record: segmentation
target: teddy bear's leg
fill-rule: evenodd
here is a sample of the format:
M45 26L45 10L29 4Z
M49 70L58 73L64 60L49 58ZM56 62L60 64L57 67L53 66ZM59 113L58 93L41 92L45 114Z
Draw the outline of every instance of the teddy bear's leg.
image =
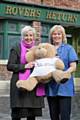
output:
M33 77L29 78L28 80L18 80L16 84L16 85L18 88L22 88L26 90L31 91L35 88L38 83L39 82L35 79L37 78L31 78Z
M63 76L61 81L60 82L60 83L64 83L68 80L70 79L71 75L71 73L67 71L63 71L62 77Z
M68 72L60 70L57 70L53 72L52 75L54 79L57 83L63 83L67 81L71 76L72 75Z
M52 76L57 83L61 83L60 82L62 79L62 72L63 74L62 70L55 70L54 72L53 70Z

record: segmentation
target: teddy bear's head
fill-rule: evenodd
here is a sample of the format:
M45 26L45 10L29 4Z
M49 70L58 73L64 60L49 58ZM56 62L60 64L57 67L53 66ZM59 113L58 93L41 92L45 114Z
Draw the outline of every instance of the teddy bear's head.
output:
M56 51L53 45L52 45L48 43L41 43L37 46L36 47L35 52L35 56L37 59L44 58L54 57L56 55Z
M40 44L32 48L27 52L26 57L27 61L29 62L33 61L37 59L46 58L50 58L56 56L56 52L57 54L55 47L49 43L40 43Z

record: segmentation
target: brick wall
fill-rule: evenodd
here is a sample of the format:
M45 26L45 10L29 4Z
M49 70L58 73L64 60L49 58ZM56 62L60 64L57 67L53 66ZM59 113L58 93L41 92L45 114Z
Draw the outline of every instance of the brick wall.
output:
M43 5L52 6L54 6L54 0L43 0Z
M3 64L2 66L0 63L0 80L10 80L11 79L11 75L12 73L8 71L7 70L6 65Z
M58 7L58 6L62 8L77 9L80 9L80 0L54 0L54 6Z
M30 3L37 4L41 4L41 0L24 0L20 2L22 2L24 1L24 3Z
M41 4L53 7L67 8L72 9L80 9L80 0L24 0L24 2L29 3Z
M41 4L53 7L67 8L72 9L79 9L80 11L80 0L24 0L30 3Z
M27 3L40 4L41 4L54 7L54 6L57 7L63 8L76 9L80 9L80 0L15 0L15 1Z
M42 30L41 23L41 22L34 21L33 24L33 26L36 30L36 44L39 44L41 41L41 30L42 32L41 28Z

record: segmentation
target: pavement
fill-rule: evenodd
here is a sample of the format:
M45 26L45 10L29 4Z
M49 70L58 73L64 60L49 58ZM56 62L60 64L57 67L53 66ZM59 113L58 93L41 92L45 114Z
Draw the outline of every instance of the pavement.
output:
M9 103L10 99L9 95L10 89L10 81L5 81L7 82L1 81L0 82L0 120L11 120L10 112L11 114L10 107L10 101ZM75 86L76 90L76 94L72 99L72 111L71 114L72 112L71 116L71 120L80 120L80 80L76 80L75 83L76 81ZM43 116L41 117L37 117L36 120L50 120L49 111L49 110L46 98L45 99L45 108L43 110ZM22 119L20 120L27 120L24 118Z
M9 100L9 95L0 95L0 120L11 120L10 113L10 106L9 102L10 98ZM72 109L71 120L80 120L80 91L76 92L76 94L72 99ZM45 97L45 108L43 110L43 116L41 117L39 117L35 120L50 120L49 113L49 111L47 101ZM21 120L27 120L25 118Z

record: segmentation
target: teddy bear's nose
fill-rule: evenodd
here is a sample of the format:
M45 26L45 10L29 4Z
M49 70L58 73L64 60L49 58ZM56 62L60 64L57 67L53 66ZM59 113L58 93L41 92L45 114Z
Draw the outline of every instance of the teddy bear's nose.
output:
M40 49L42 48L37 48Z

